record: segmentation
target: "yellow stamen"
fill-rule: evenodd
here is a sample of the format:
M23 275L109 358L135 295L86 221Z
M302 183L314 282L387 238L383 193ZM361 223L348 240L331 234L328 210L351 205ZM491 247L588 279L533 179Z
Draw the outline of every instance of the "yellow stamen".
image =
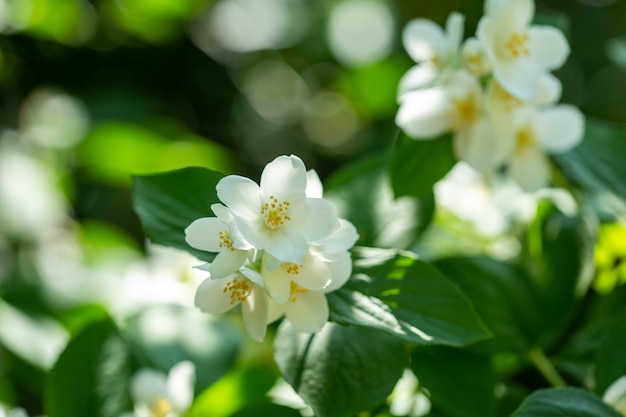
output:
M224 293L230 293L230 304L233 305L238 302L242 302L246 301L251 289L251 287L246 278L240 277L234 277L231 281L227 283L223 290Z
M280 202L274 196L270 196L269 202L262 205L260 213L264 218L265 224L270 230L274 230L285 224L286 221L290 221L289 211L290 201L284 201Z
M537 141L534 133L530 126L528 126L523 128L518 131L516 137L516 141L517 149L520 150L527 148L536 146Z
M292 281L290 285L290 297L291 297L290 301L295 303L298 299L298 295L303 294L308 292L309 290L303 288L298 285L294 282Z
M526 33L513 33L506 42L504 47L512 57L517 58L530 55L530 51L528 47L529 39L529 35Z
M160 397L149 407L150 415L152 417L163 417L167 416L169 412L173 409L172 405L168 399Z
M219 247L220 249L225 250L235 251L235 249L233 245L233 243L228 230L224 230L226 231L220 231L218 234L220 240Z

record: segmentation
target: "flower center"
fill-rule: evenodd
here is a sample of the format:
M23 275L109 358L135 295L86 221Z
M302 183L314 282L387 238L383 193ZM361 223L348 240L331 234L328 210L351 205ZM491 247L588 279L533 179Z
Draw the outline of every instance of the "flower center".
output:
M287 221L292 220L288 214L289 212L290 201L284 201L280 202L273 196L269 196L269 202L261 206L261 213L264 218L265 226L271 230L275 230L281 226Z
M454 118L453 127L458 129L460 127L472 124L476 121L477 117L477 108L475 104L471 98L466 98L468 99L456 101L454 104Z
M494 86L495 93L502 105L504 109L507 113L511 113L518 108L523 104L522 100L512 95L506 90L498 83L496 82Z
M233 305L240 302L244 302L247 298L250 292L251 287L246 278L240 277L234 277L231 281L227 283L223 290L224 293L230 293L230 304Z
M149 409L150 413L150 417L163 417L167 416L169 412L173 409L172 405L168 399L162 397L158 397Z
M298 296L301 294L307 293L309 291L308 290L301 287L294 282L292 281L290 285L290 300L291 302L295 302L298 300Z
M284 263L280 265L285 271L287 273L290 275L297 275L299 274L302 267L301 265L290 263Z
M226 231L220 231L218 234L220 240L219 247L222 250L226 250L235 251L232 240L230 237L230 234L228 230L224 230Z
M504 47L507 52L514 58L518 58L522 56L530 56L530 51L528 47L529 37L528 33L513 33L506 42Z
M536 140L534 133L530 127L524 127L517 132L516 141L518 151L519 150L524 150L524 149L536 146L537 141Z

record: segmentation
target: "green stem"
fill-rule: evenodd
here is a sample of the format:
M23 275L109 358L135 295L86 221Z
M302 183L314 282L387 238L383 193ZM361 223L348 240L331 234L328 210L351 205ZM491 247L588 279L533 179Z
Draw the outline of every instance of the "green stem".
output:
M533 347L529 352L529 356L531 361L542 375L544 376L547 381L551 383L555 387L562 387L568 385L547 357L543 351L540 347Z

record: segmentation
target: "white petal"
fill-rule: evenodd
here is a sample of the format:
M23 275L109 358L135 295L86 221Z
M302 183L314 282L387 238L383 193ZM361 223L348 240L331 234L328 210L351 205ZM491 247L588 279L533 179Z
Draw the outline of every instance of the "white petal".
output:
M282 228L272 232L265 246L265 251L282 262L300 264L304 261L304 257L308 249L308 241L302 233L296 230Z
M194 395L195 367L193 363L189 361L184 361L175 365L169 372L167 380L167 387L170 398L176 410L180 412L185 412L192 404Z
M456 54L463 38L464 28L465 16L460 13L456 12L452 12L448 17L446 22L446 26L447 40L449 49L448 53L452 54Z
M242 279L238 273L229 277L220 279L218 280L206 279L202 282L196 291L194 303L203 312L211 314L220 314L229 310L240 302L236 300L231 301L230 292L225 290L226 286L236 277Z
M166 377L163 373L149 369L141 369L133 376L130 389L134 402L150 406L159 398L169 398L167 388Z
M358 233L354 225L350 222L344 219L339 219L340 227L325 238L314 243L316 246L320 246L324 253L328 254L332 254L347 250L353 247L359 237Z
M268 317L268 307L267 296L263 291L263 290L255 286L246 300L242 305L242 314L245 326L248 333L252 338L260 342L264 339L266 332Z
M269 300L268 298L268 319L267 324L272 323L277 320L281 318L284 315L285 311L285 305L281 305L277 303L270 298Z
M233 246L240 249L250 249L248 248L264 249L266 244L269 239L271 234L269 229L265 225L263 218L259 215L258 217L249 219L245 218L239 218L235 221L231 222L230 227L230 235L233 242Z
M404 47L411 58L416 62L420 62L430 60L443 51L445 47L445 36L442 28L431 20L419 18L409 21L404 28L402 36Z
M307 198L306 203L308 210L308 216L305 222L298 227L304 235L308 242L318 241L327 237L340 228L340 222L334 205L327 200L321 199Z
M511 177L517 182L524 191L533 192L547 185L550 173L550 165L544 154L538 149L534 147L529 147L521 151L517 151L514 156L509 167Z
M492 16L498 21L498 25L508 31L517 31L523 29L529 25L533 18L535 11L535 7L534 0L503 0L495 9Z
M505 156L504 148L509 149L511 147L505 147L505 143L501 143L504 138L496 137L488 120L484 118L462 129L457 130L454 139L453 145L457 158L467 163L480 172L487 172L497 167L503 160Z
M398 101L402 102L402 96L408 93L426 86L435 81L438 75L437 68L429 61L427 61L416 65L409 69L402 77L399 82L398 89Z
M231 223L233 219L233 216L231 211L225 206L221 204L217 203L211 205L211 208L216 217L220 219L223 223L227 225Z
M293 325L296 329L302 332L311 333L319 331L324 325L328 319L329 313L328 303L324 294L319 291L309 291L305 293L300 293L296 295L295 301L292 301L285 306L285 313L286 317Z
M570 48L566 39L562 32L555 28L547 26L533 26L528 30L529 38L529 48L531 57L534 61L538 62L542 69L547 70L552 70L561 67L565 62L570 52Z
M291 200L295 198L304 198L307 180L306 168L302 160L294 155L289 156L279 156L267 165L262 172L260 184L261 189L265 197L275 196L280 201L287 200Z
M194 248L211 252L219 252L224 249L219 247L222 242L219 233L228 232L228 226L226 225L219 219L214 217L205 217L194 220L185 230L185 239L188 244Z
M221 179L218 183L216 187L218 198L227 206L231 209L234 215L252 219L259 216L261 204L261 195L259 186L253 181L245 177L234 175L230 175Z
M311 170L307 171L306 196L306 197L311 198L323 198L323 186L318 174L315 170L311 169Z
M209 271L211 274L212 279L220 279L234 273L243 265L247 258L249 252L241 250L226 250L218 254L210 265Z
M497 66L494 66L494 75L497 80L510 94L523 100L529 100L537 94L539 80L543 72L539 62L522 56L521 58L512 60L505 60L498 62Z
M559 153L567 151L579 144L583 137L584 129L584 117L580 110L574 106L570 105L559 105L543 111L536 116L535 131L543 149L550 153Z
M615 381L608 387L604 393L603 397L603 401L610 405L615 406L622 400L626 397L626 374Z
M288 273L285 268L281 266L273 270L264 269L262 275L269 294L273 301L279 304L285 304L289 298L291 286L291 277Z
M331 274L325 262L316 256L315 256L309 251L306 255L303 263L299 269L298 273L291 275L292 280L301 287L310 290L321 290L330 284Z
M444 89L440 87L436 87L409 93L403 96L403 99L395 119L396 124L408 135L416 139L429 139L437 137L450 130L452 121L451 118L450 103Z
M326 293L334 291L343 286L349 279L352 273L352 260L349 252L345 251L337 255L335 261L327 263L327 266L331 274L331 282L324 290Z
M560 99L562 91L562 85L558 78L550 73L543 73L538 80L537 93L532 99L530 103L538 105L548 105L556 103Z

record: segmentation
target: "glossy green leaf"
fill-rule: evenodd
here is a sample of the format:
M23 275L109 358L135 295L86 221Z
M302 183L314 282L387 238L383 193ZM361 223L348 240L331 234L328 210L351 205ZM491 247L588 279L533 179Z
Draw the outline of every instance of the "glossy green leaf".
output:
M526 248L528 256L525 263L529 275L542 300L537 305L542 317L543 331L542 340L548 346L561 336L565 325L571 320L580 300L588 290L593 276L593 248L597 226L593 218L569 216L562 213L551 202L543 201L538 206L536 218L529 227L526 238Z
M615 381L626 374L626 356L625 352L626 342L626 311L624 311L612 320L609 325L605 325L605 329L606 333L596 353L596 389L598 393L602 393Z
M287 320L280 325L275 341L275 359L284 378L312 408L318 417L347 417L383 404L400 377L407 363L407 355L403 344L400 339L378 330L352 326L348 327L329 323L320 331L314 334L303 334L294 329Z
M529 284L528 279L521 271L505 263L488 258L480 257L457 257L438 260L433 264L458 285L472 302L480 316L493 334L494 338L479 342L473 347L488 352L525 352L530 346L536 336L537 330L540 326L540 318L536 305L538 301L538 296Z
M490 336L490 332L483 323L471 303L458 287L437 269L429 264L416 259L411 253L380 249L361 248L354 251L354 267L352 279L342 288L328 295L331 313L331 320L341 323L377 328L411 342L419 344L441 344L459 346L470 344Z
M626 130L619 126L598 120L586 120L586 129L583 142L578 146L566 153L552 156L565 175L576 185L592 193L611 192L626 200L626 164L624 164L624 155L626 155Z
M411 367L423 387L428 390L433 406L443 411L451 417L490 417L494 415L496 407L496 398L494 392L497 379L489 358L461 349L442 346L435 346L431 347L417 347L411 357Z
M225 321L219 321L197 310L174 306L161 305L149 308L131 319L128 325L128 340L137 356L144 366L157 368L166 373L178 362L188 360L194 363L196 370L196 386L199 391L215 382L230 369L236 358L243 341L241 335Z
M553 388L543 389L536 391L528 397L512 415L512 417L618 417L622 416L606 404L598 397L580 388L565 387L563 388Z
M325 197L334 203L340 216L349 219L357 227L360 237L358 244L366 246L394 248L406 248L412 245L432 220L434 211L434 203L433 196L429 195L421 199L406 197L394 199L386 168L387 158L386 154L379 154L354 164L347 166L336 173L327 181Z
M413 140L401 132L395 145L389 165L389 169L393 192L396 197L407 196L414 196L419 198L426 197L431 194L434 184L445 176L452 168L456 162L452 146L452 135L446 135L432 140Z
M191 167L152 175L138 176L133 177L133 185L134 207L141 221L147 236L155 243L184 250L203 260L210 261L214 258L215 254L194 249L186 243L184 229L193 221L201 217L215 217L210 206L219 202L216 192L216 185L224 174L197 167Z
M50 417L82 417L86 416L103 417L118 417L123 411L131 409L127 384L131 374L130 361L127 345L109 318L84 328L67 346L50 372L44 394L45 412Z

